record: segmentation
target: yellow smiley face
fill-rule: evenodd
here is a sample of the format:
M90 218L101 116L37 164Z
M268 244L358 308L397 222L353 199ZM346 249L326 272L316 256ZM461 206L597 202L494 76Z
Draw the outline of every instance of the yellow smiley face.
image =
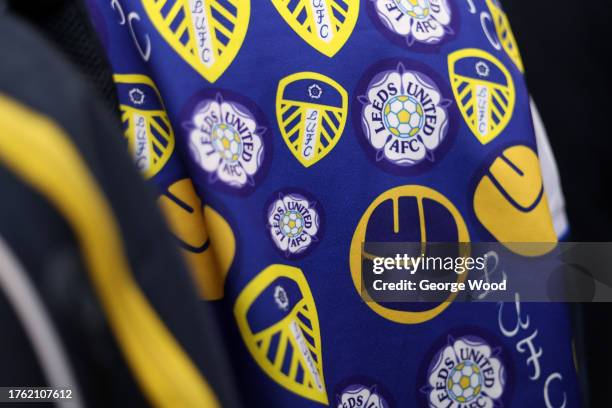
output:
M475 214L484 227L499 241L511 251L524 256L542 256L556 247L557 237L554 229L542 180L539 160L535 152L527 146L517 145L506 149L492 162L487 172L480 180L475 191L473 201Z

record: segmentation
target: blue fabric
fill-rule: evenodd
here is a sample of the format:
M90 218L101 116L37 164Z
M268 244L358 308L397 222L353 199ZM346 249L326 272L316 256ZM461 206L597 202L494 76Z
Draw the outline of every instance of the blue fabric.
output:
M369 241L421 241L418 195L421 194L427 241L463 241L459 224L465 223L471 241L494 241L506 236L521 238L520 232L502 231L475 207L475 193L487 177L507 196L504 184L490 167L497 157L517 167L512 160L527 160L536 150L529 99L511 32L503 31L503 13L496 2L447 0L335 2L345 11L358 5L358 18L346 41L331 51L296 34L271 1L251 1L246 35L234 59L213 83L205 76L205 63L188 63L163 36L140 1L99 1L87 4L116 74L145 76L155 84L173 128L176 145L168 161L149 180L163 192L179 179L190 178L204 204L214 209L228 222L236 240L235 255L225 281L223 298L215 301L245 401L263 406L294 407L318 406L320 402L342 407L378 406L382 407L555 406L578 406L580 400L573 360L569 316L563 304L453 304L433 318L420 322L400 323L381 315L361 300L351 275L351 246L361 219L376 198L398 186L417 185L425 188L398 191L398 231L394 231L394 200L384 199L363 224ZM251 335L282 320L304 295L293 281L283 286L280 276L259 293L245 316L252 334L237 327L233 314L238 297L254 278L275 263L298 268L306 279L316 309L303 312L302 319L317 314L320 344L311 338L314 362L321 363L325 391L300 392L282 384L244 347ZM464 361L463 368L480 363L482 387L478 396L460 400L446 384ZM456 98L453 89L463 78L476 81L457 86L459 95L469 85L482 83L498 113L475 114L475 132L459 108L464 104L469 115L479 108L477 95ZM376 6L381 4L416 28L402 35ZM425 4L432 16L437 6L448 9L450 23L440 13L433 23L411 4ZM120 104L143 110L157 108L134 105L127 94L135 85L120 84ZM427 22L442 27L442 34L423 40L418 33ZM234 16L248 1L214 1ZM326 155L312 159L306 147L317 139ZM230 32L237 30L222 12L212 11L209 20L217 18ZM237 158L218 159L224 137ZM541 194L529 209L511 196L510 205L528 213L544 199ZM457 62L449 75L449 56L459 51ZM402 129L400 114L417 118ZM509 73L514 90L507 95L508 80L498 63ZM219 34L217 41L225 46L234 40ZM310 75L290 77L297 73L317 73L335 82ZM289 79L277 102L279 82ZM294 126L304 126L304 133L290 134ZM410 18L397 4L421 17ZM342 94L336 83L347 92L344 111ZM288 371L289 354L279 371ZM162 13L168 13L174 2L165 5ZM480 136L478 126L489 126ZM289 124L282 123L300 110ZM329 140L319 134L325 127ZM503 205L496 216L505 217ZM243 142L231 147L233 138ZM407 307L385 305L402 311ZM436 374L442 381L436 389ZM317 19L323 28L326 18ZM509 118L504 125L504 108ZM333 132L343 126L342 135Z

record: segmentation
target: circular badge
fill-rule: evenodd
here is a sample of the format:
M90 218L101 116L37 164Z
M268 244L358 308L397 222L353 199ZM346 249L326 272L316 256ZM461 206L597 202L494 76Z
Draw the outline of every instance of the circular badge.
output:
M467 227L460 213L450 200L438 192L428 187L417 185L407 185L391 189L378 196L368 207L358 223L351 242L350 253L350 266L351 274L356 290L361 292L362 266L362 244L368 242L469 242L470 238ZM431 320L443 312L457 296L456 291L441 303L388 303L364 302L375 312L386 319L403 324L417 324ZM463 274L457 278L464 280L467 276ZM460 251L465 251L466 247L462 246ZM459 256L468 256L465 252Z
M453 37L458 30L459 14L451 0L368 0L368 5L370 17L379 30L388 38L399 45L408 47L412 50L425 52L437 50L438 46Z
M466 406L485 407L503 406L507 402L510 391L507 386L508 366L502 353L501 347L495 345L490 341L479 335L465 333L457 336L449 334L442 345L437 345L433 351L433 355L429 353L423 366L425 370L420 380L426 382L420 389L420 393L426 397L428 407L437 408L462 407Z
M254 190L266 171L271 157L271 147L268 123L259 109L253 102L235 93L224 90L206 90L193 97L184 111L184 126L188 132L187 137L191 158L206 175L206 183L219 189L234 193L245 194Z
M395 404L391 395L380 383L364 376L355 376L343 381L335 387L336 408L393 408Z
M453 112L449 107L453 102L448 96L451 92L444 88L442 80L429 68L419 63L407 60L387 60L378 63L369 68L359 82L353 107L357 136L369 157L379 166L385 170L401 175L411 175L428 169L442 158L449 146L456 129L456 121Z
M321 207L312 195L302 190L293 189L276 192L266 206L265 216L267 228L274 246L287 258L298 258L307 255L318 243L322 236L322 221L323 215Z

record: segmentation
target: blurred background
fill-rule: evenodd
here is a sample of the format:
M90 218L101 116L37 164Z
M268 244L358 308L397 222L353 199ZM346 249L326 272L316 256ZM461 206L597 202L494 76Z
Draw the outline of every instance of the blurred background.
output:
M612 137L609 124L612 116L612 107L610 94L612 79L610 65L610 30L612 23L612 5L609 1L597 0L582 2L568 0L502 1L518 42L525 65L528 86L543 118L557 161L565 194L567 210L572 232L570 241L612 241L612 205L610 201L612 181ZM610 406L609 390L612 385L612 331L608 322L612 313L612 305L606 303L583 304L577 312L577 324L583 326L585 334L582 345L587 376L582 376L584 386L589 390L590 406L597 407Z
M612 173L610 154L612 147L609 125L612 107L609 93L612 80L610 73L610 25L612 21L612 6L609 1L597 0L588 2L588 8L577 13L576 5L587 6L586 3L564 0L514 1L508 0L502 2L508 14L525 63L528 86L543 118L560 170L572 232L571 239L577 241L610 241L612 237L612 207L607 199Z

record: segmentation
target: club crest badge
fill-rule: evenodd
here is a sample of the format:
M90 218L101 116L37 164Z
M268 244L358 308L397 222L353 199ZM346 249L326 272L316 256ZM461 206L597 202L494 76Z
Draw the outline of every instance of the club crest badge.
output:
M428 406L432 408L496 407L503 406L502 400L506 385L506 368L501 357L501 349L493 348L482 338L472 335L466 335L458 338L449 337L446 345L436 353L430 363L426 373L427 379L427 385L420 390L427 395Z
M224 284L230 268L233 262L236 248L236 240L230 225L219 213L209 206L203 206L190 179L186 178L177 181L172 184L160 195L158 202L164 213L173 234L177 240L193 275L201 297L206 300L217 300L224 297Z
M362 292L362 253L363 243L374 242L470 242L470 236L464 219L452 202L436 190L420 185L405 185L390 189L378 196L364 212L354 232L350 247L350 269L353 282L358 293ZM445 310L457 296L456 292L440 303L380 303L369 301L364 303L380 316L399 324L419 324L433 319ZM462 274L458 279L465 279L466 275ZM468 256L465 252L459 256Z
M294 1L280 0L272 0L272 2L286 23L308 44L326 56L331 58L342 48L351 35L356 24L359 13L359 1L345 0L298 0Z
M510 250L524 256L538 256L546 254L556 247L557 237L555 233L541 174L540 163L536 154L531 148L523 145L518 145L507 148L488 165L484 175L478 180L473 199L474 211L478 219L491 235ZM537 245L524 245L531 242L540 243Z
M273 243L278 250L287 258L303 257L313 249L320 241L322 234L322 209L315 199L304 191L281 191L274 194L266 207L266 224Z
M393 40L411 48L418 48L425 50L433 45L439 45L454 35L457 29L458 13L453 11L451 0L368 0L373 20L382 32Z
M344 130L347 117L348 95L345 89L332 79L320 74L312 72L301 72L286 77L279 82L276 99L276 116L281 133L290 151L304 167L310 167L331 152L338 142Z
M490 11L497 35L504 50L520 71L524 73L524 67L516 40L510 26L508 18L497 0L485 0Z
M160 171L172 155L175 145L174 133L162 102L161 97L153 81L148 76L137 74L116 74L114 78L120 104L121 118L125 137L128 143L128 147L137 166L145 178L151 178Z
M187 106L195 106L184 110L188 120L182 124L188 132L188 142L192 158L201 170L207 174L207 183L229 192L244 194L253 190L262 176L264 165L270 161L268 125L258 107L245 98L231 92L209 90L196 95Z
M336 408L391 408L394 406L391 395L388 392L382 385L366 377L358 376L344 381L336 389Z
M220 0L142 0L143 5L154 26L163 38L178 55L209 82L214 83L226 70L239 52L247 31L250 15L250 0L244 0L237 2L231 2Z
M450 80L456 102L467 125L478 140L484 145L495 139L507 126L513 114L516 96L513 79L504 65L489 53L478 49L463 49L450 54L448 58L448 65Z
M380 166L387 170L403 175L411 174L433 165L447 148L450 135L455 132L451 130L449 106L453 103L446 96L430 72L426 73L421 65L413 65L411 61L399 62L384 62L386 68L376 69L377 65L367 71L357 89L357 98L354 102L356 119L360 119L358 136L368 155Z
M250 353L261 369L277 383L295 394L328 406L328 401L323 373L320 330L317 311L312 294L305 277L300 269L284 265L271 265L254 278L243 290L237 298L234 308L234 312L241 335Z

